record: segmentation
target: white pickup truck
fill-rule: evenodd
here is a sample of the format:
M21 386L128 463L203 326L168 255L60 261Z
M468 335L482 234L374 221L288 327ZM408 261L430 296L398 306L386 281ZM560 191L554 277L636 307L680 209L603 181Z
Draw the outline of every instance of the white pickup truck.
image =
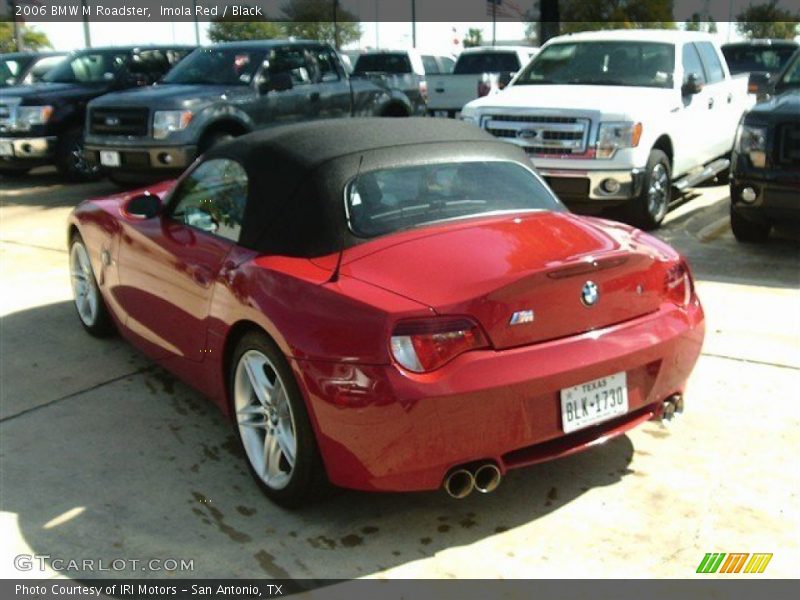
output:
M551 39L534 59L503 91L474 101L463 108L461 119L473 122L498 137L523 147L538 171L567 205L579 212L595 214L612 207L616 217L645 229L657 228L668 211L674 189L680 191L728 171L737 124L743 112L754 103L747 93L747 78L732 78L718 45L708 33L656 30L624 30L572 34Z
M534 47L516 46L497 46L468 48L462 51L456 62L452 73L429 77L429 89L428 112L431 116L456 118L463 106L473 99L493 92L505 86L512 77L524 67L536 53L538 49Z

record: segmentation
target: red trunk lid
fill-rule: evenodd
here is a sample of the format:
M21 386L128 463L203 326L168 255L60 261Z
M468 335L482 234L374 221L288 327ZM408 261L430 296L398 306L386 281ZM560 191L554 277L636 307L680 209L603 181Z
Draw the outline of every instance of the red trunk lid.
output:
M363 280L428 305L441 314L471 316L480 322L495 348L501 349L563 337L619 323L657 310L662 299L665 269L664 260L672 259L641 239L627 227L564 213L543 212L480 221L471 226L443 227L404 234L396 244L374 242L379 249L345 263L343 274ZM600 295L594 305L588 307L582 300L582 290L588 281L595 282ZM519 311L534 311L534 321L511 325L512 315ZM367 244L357 247L359 256L367 251Z

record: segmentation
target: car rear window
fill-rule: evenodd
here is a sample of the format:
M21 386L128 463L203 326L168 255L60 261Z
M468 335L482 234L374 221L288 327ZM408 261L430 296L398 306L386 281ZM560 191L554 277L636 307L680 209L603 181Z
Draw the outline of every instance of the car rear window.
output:
M399 74L409 73L413 73L411 62L406 54L395 54L385 53L383 54L364 54L359 57L354 68L354 74L362 74L371 72Z
M786 64L796 50L795 46L788 45L784 46L769 46L757 45L751 46L745 45L743 46L723 46L722 51L726 59L731 74L736 74L748 72L761 72L776 73Z
M457 59L453 72L455 74L475 74L490 73L515 72L520 69L520 65L518 57L516 53L508 52L484 52L486 53L463 54Z
M360 174L345 187L345 207L350 229L356 236L369 238L440 221L509 212L537 210L564 210L558 200L531 171L516 163L505 161L468 161L408 166L384 169Z

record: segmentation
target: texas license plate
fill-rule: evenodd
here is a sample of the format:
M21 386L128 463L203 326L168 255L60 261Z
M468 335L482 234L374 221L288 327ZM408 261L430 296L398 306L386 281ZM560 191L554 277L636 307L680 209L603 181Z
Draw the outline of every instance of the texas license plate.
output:
M115 151L100 151L100 161L101 165L108 167L117 167L121 164L119 152Z
M0 141L0 156L13 156L14 154L12 142L8 141Z
M626 413L628 409L628 395L625 371L611 375L561 390L560 395L562 415L562 429L566 434L607 420Z

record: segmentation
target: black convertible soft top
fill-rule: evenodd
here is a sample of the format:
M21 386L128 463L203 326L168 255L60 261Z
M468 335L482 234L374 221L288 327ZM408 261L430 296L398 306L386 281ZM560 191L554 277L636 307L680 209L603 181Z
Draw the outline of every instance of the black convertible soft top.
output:
M474 125L450 120L426 118L372 118L313 121L275 127L249 134L213 147L203 159L227 158L239 161L247 171L249 182L248 197L240 240L240 245L268 254L309 257L320 256L366 241L353 235L347 227L343 194L346 184L358 174L381 168L419 163L467 160L509 160L530 167L530 163L521 148L498 140Z

